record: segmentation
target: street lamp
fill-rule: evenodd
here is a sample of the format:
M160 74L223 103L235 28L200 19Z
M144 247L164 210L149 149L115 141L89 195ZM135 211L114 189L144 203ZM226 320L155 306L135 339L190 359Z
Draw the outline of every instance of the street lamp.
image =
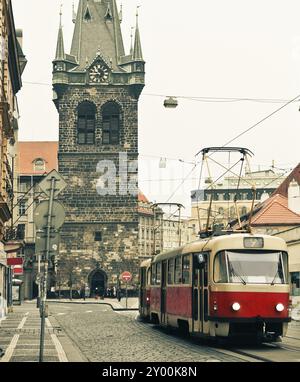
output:
M176 108L178 106L178 102L176 98L174 97L167 97L164 102L164 107L167 108Z

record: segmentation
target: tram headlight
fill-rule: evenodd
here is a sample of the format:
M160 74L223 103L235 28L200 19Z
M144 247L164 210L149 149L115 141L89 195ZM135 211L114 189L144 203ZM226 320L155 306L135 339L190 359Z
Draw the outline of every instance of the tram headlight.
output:
M235 311L239 311L241 307L239 303L237 302L236 302L232 304L232 309Z
M276 306L276 309L278 312L282 312L284 309L284 305L282 303L278 303Z

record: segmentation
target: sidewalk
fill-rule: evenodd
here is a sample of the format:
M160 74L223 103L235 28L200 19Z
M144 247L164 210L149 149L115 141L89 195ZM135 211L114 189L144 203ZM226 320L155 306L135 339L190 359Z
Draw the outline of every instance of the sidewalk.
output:
M0 362L39 362L40 334L40 326L41 322L39 313L39 309L36 308L36 301L25 302L20 306L13 306L13 312L8 314L7 318L0 322L0 347L5 351L4 356L0 358ZM60 330L54 318L46 318L44 350L44 362L65 362L72 361L76 362L85 361L79 352L65 335L60 335Z
M67 303L88 304L107 304L111 305L113 309L126 309L126 298L122 298L120 302L115 298L116 299L110 298L99 299L91 298L86 298L85 300L81 299L50 299L46 301L49 303ZM127 303L127 308L130 309L138 309L139 305L138 298L136 297L129 297Z

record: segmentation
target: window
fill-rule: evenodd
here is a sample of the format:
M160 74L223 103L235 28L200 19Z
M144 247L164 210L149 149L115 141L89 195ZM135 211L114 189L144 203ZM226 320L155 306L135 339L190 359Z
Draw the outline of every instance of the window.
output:
M17 229L17 239L22 240L24 240L25 236L25 224L18 224Z
M224 208L222 207L220 207L218 211L219 214L222 215L224 214Z
M161 281L161 263L157 263L156 266L156 279L155 283L156 285L160 285Z
M292 272L291 275L292 293L293 296L300 296L300 272Z
M25 215L27 208L27 200L22 200L20 201L19 202L19 216L21 216Z
M182 259L183 258L179 257L175 259L175 284L177 284L181 283L182 279L182 272L181 261Z
M34 164L34 171L45 171L45 161L41 158L37 158L39 159L35 159Z
M183 284L189 284L190 282L190 256L188 255L184 256L183 255L182 270L182 280Z
M168 262L168 284L173 284L174 280L174 259L170 259Z
M95 233L95 241L102 241L102 232L98 231L96 232Z
M156 275L156 264L153 264L151 268L151 285L155 285Z
M214 267L214 281L218 283L232 283L255 284L286 284L287 282L288 267L287 262L287 254L283 252L265 252L261 251L245 252L236 252L222 251L215 256Z
M103 123L102 142L105 145L118 145L120 140L120 111L119 106L113 102L109 102L103 107L102 116Z
M85 144L90 145L95 143L95 120L96 110L95 105L89 102L84 102L79 105L78 110L78 119L77 123L78 135L78 144Z

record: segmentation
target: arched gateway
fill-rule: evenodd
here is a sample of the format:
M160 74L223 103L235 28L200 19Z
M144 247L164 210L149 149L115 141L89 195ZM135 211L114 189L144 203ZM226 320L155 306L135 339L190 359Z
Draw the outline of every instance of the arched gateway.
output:
M103 270L99 269L95 269L95 270L91 272L88 278L88 280L90 288L90 293L91 297L95 296L96 295L103 296L105 292L107 285L107 275Z

